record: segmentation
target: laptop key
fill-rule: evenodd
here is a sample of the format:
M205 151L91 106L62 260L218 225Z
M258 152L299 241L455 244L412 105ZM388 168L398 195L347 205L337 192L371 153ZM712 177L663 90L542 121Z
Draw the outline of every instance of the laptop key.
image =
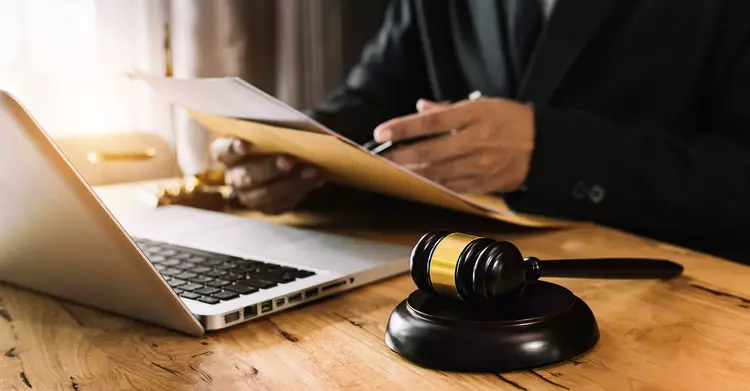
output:
M170 249L166 249L162 251L161 250L160 254L166 256L173 256L177 254L177 251Z
M240 261L235 261L240 265L256 268L254 267L262 267L267 265L269 265L263 262L254 260L242 260Z
M231 282L226 280L220 279L215 279L215 280L206 284L207 285L213 287L220 288L225 286L231 284Z
M249 273L255 270L256 269L252 266L240 265L230 270L232 271L231 272L239 274L244 274Z
M185 247L179 246L172 246L176 248L177 248L182 252L188 253L192 254L196 256L209 257L214 255L214 253L209 252L192 248Z
M188 260L193 257L193 255L188 253L179 253L175 255L172 257L181 260Z
M180 290L181 289L185 291L193 291L197 289L201 288L204 286L202 284L192 283L194 282L190 282L188 283L180 286Z
M267 264L259 264L257 265L253 265L249 273L256 273L267 272L271 265Z
M229 291L223 291L212 294L211 297L226 301L238 298L239 296L237 293Z
M214 278L206 276L201 275L197 275L199 276L190 279L191 282L200 283L202 284L210 282L214 280Z
M191 267L190 271L195 273L200 274L208 272L212 270L210 267L202 266L196 266L192 268Z
M225 276L229 273L227 271L219 270L213 270L211 271L206 273L207 276L214 277L220 277Z
M219 259L225 262L229 262L237 260L242 260L242 258L235 257L233 256L218 254L214 254L213 253L212 258Z
M312 276L316 274L315 272L304 270L299 270L295 272L291 272L292 275L297 278L304 278Z
M198 276L197 275L197 274L190 272L182 272L182 273L175 275L175 277L183 279L190 279Z
M239 284L232 284L234 285L225 286L224 289L225 290L245 295L245 294L249 294L254 293L258 291L258 289L253 287L248 286Z
M244 279L246 276L247 275L243 273L239 273L229 272L227 276L224 278L235 281L233 280Z
M195 263L202 263L208 260L208 258L200 256L193 256L188 259L188 260Z
M274 273L267 272L263 273L257 273L252 275L253 277L257 277L273 282L278 283L282 283L282 284L291 282L295 280L295 277L288 273Z
M162 271L161 270L161 274L169 276L175 276L182 273L182 271L178 269L172 268L168 268Z
M208 287L208 286L197 290L195 290L195 292L203 295L210 295L212 294L220 291L221 290L213 287Z
M196 267L196 264L189 262L184 261L173 267L184 270L188 270L193 268Z
M168 268L167 266L159 264L154 264L154 266L157 270L161 272L162 271Z
M175 278L173 278L169 280L168 283L172 288L178 287L182 285L185 285L187 282L183 280Z
M168 258L163 261L159 262L163 265L173 267L180 264L180 261L176 259L172 258Z
M260 279L251 277L246 279L236 281L239 284L244 285L260 289L269 289L278 285L276 283Z
M167 258L163 256L159 255L149 255L148 258L152 263L159 263L164 261L168 259Z
M209 296L201 296L198 300L205 303L210 304L217 304L221 301L220 300Z
M237 264L232 262L224 262L224 263L214 266L218 269L225 270L229 270L233 269L237 267Z
M180 294L184 292L182 289L177 288L173 288L173 291L177 294L179 295Z
M199 298L202 295L192 292L184 292L180 294L180 297L187 298L185 299L190 299L194 300Z
M210 258L203 262L202 261L202 265L214 267L215 266L223 264L224 261L219 259L212 259Z

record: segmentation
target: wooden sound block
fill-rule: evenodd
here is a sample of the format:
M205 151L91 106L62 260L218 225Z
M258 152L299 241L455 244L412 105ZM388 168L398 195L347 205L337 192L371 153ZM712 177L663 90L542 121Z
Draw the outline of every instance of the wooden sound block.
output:
M587 305L566 288L547 282L538 281L529 283L518 296L502 304L491 307L472 307L460 301L433 296L418 290L398 305L391 315L386 330L386 343L394 351L415 364L432 369L466 372L502 372L539 367L567 360L592 348L599 339L598 325L593 314Z

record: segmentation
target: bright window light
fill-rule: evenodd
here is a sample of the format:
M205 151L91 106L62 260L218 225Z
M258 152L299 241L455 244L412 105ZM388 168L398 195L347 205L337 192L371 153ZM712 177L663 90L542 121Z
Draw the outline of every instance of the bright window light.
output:
M142 131L168 134L165 123L168 114L167 107L157 102L149 88L143 83L129 77L135 70L163 74L163 16L161 0L0 0L0 88L14 94L51 135L56 137L105 133Z

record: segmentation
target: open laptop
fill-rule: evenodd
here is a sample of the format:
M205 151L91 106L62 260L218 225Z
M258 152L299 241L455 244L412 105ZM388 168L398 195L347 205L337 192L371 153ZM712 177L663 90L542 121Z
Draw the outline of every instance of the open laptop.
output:
M135 213L121 213L115 218L29 114L10 94L0 91L0 281L5 282L195 335L234 325L407 271L411 248L313 231L274 225L224 214L177 206L163 207Z

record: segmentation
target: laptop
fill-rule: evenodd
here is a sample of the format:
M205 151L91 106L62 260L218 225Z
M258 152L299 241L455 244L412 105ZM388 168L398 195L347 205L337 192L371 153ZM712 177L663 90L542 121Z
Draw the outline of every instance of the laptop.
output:
M409 268L410 247L267 223L221 213L176 206L113 213L92 190L42 129L16 99L0 90L0 281L194 335L229 327L405 272Z

